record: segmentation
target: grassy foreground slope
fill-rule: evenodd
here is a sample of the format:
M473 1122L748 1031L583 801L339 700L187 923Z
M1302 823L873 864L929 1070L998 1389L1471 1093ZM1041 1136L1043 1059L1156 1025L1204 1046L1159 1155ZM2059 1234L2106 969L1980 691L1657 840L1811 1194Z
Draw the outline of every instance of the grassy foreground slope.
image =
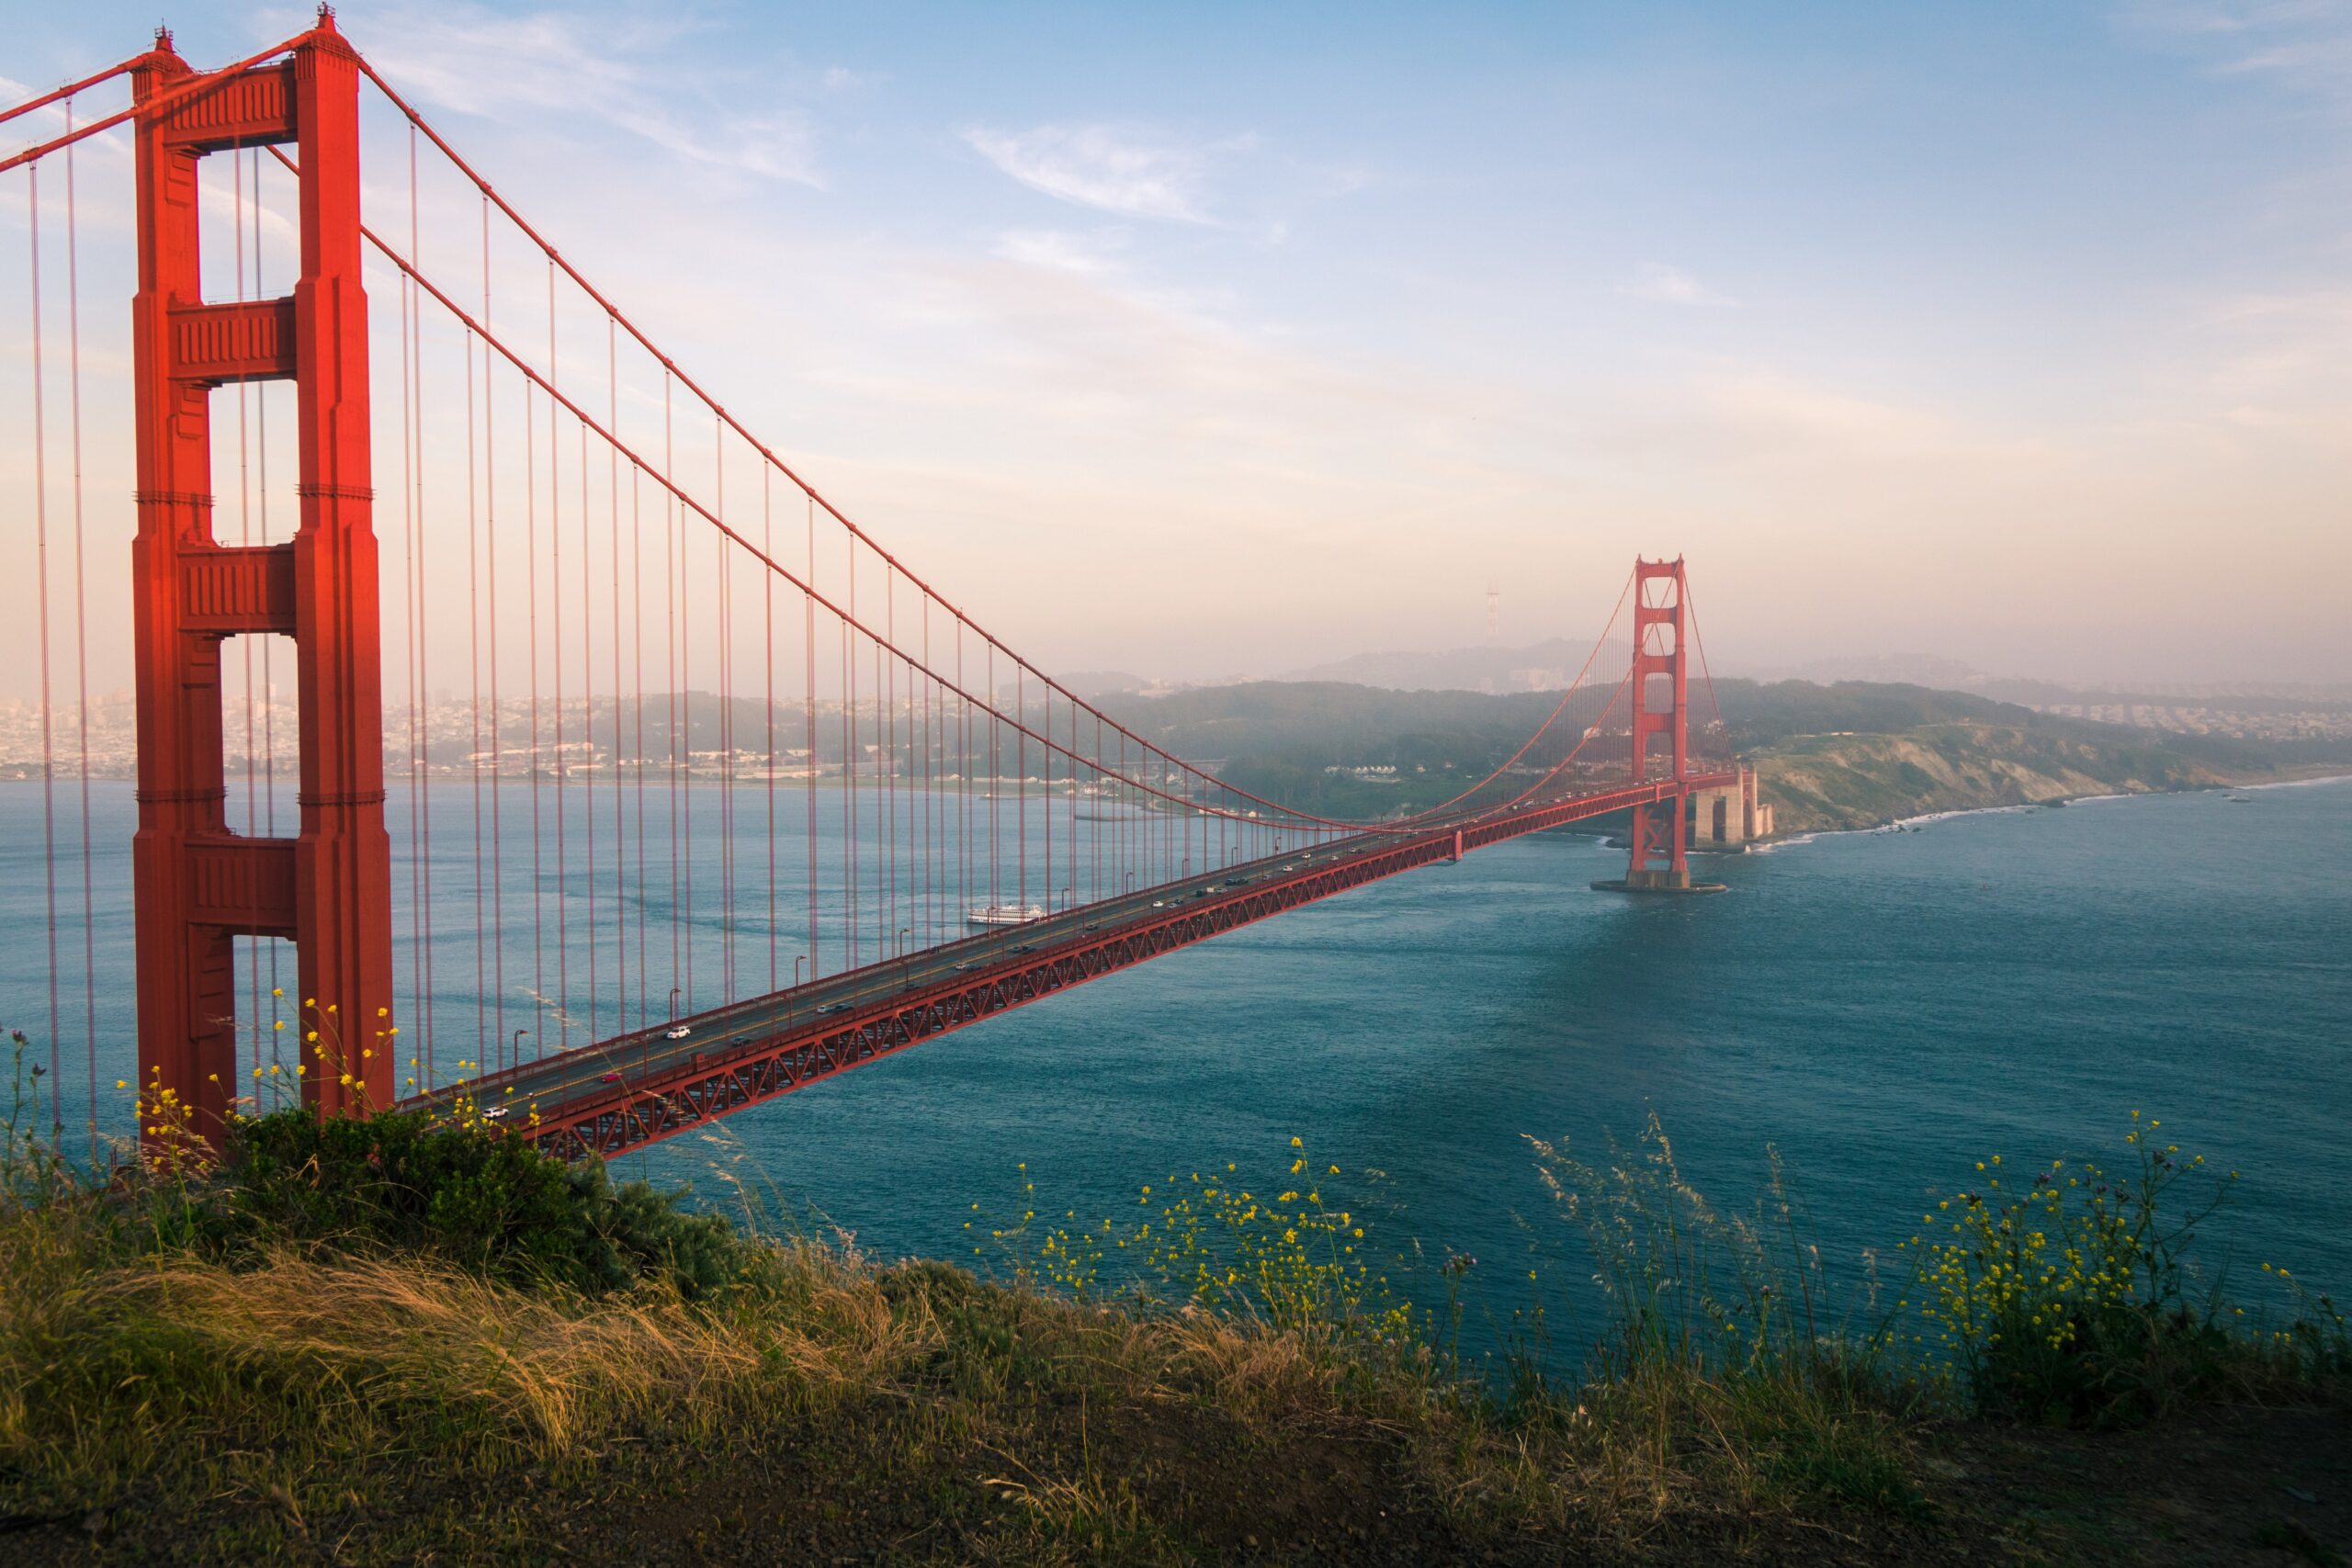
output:
M1476 1260L1446 1258L1446 1306L1418 1313L1387 1300L1355 1251L1362 1224L1281 1181L1321 1183L1300 1151L1256 1196L1209 1181L1125 1221L1036 1230L1029 1214L995 1227L997 1278L929 1261L880 1262L837 1240L759 1238L587 1167L566 1170L492 1128L395 1118L321 1127L291 1111L239 1125L222 1166L165 1158L92 1185L11 1123L0 1182L0 1558L11 1562L746 1562L1838 1564L2336 1562L2352 1529L2351 1343L2328 1301L2288 1291L2289 1316L2245 1319L2185 1273L2189 1240L2226 1186L2135 1124L2118 1171L1955 1197L1932 1226L1904 1296L1839 1306L1774 1188L1749 1220L1724 1216L1690 1190L1657 1130L1596 1166L1537 1144L1532 1157L1563 1220L1588 1233L1602 1303L1565 1355L1532 1287L1501 1360L1476 1368L1458 1358L1458 1308L1485 1294Z

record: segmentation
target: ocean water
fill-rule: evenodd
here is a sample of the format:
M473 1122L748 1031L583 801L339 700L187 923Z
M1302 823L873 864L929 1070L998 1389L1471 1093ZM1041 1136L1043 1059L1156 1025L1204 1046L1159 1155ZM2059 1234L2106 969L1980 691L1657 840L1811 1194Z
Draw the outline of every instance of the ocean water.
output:
M2241 1266L2277 1260L2325 1287L2352 1280L2352 781L2252 790L2248 805L2206 792L1954 816L1900 831L1822 836L1710 863L1729 892L1702 899L1631 900L1589 888L1623 861L1589 836L1540 835L1363 889L1120 974L733 1117L718 1142L686 1137L627 1158L623 1167L730 1202L726 1174L875 1254L971 1258L973 1211L1128 1220L1142 1185L1236 1165L1243 1176L1280 1177L1295 1137L1374 1213L1376 1255L1471 1253L1499 1312L1533 1257L1571 1276L1589 1267L1535 1179L1528 1134L1591 1155L1658 1116L1692 1181L1726 1208L1752 1203L1778 1149L1828 1266L1847 1276L1912 1233L1925 1200L1972 1179L1977 1158L2036 1161L2115 1150L2131 1111L2164 1120L2165 1137L2244 1173L2225 1228ZM41 1032L47 1004L38 788L12 784L0 806L0 1021ZM129 959L124 856L99 855L102 1100L123 1063ZM79 860L62 866L69 1082L80 1045ZM130 820L126 787L97 785L100 849ZM444 931L440 963L470 985L472 962ZM470 998L446 1030L473 1027Z

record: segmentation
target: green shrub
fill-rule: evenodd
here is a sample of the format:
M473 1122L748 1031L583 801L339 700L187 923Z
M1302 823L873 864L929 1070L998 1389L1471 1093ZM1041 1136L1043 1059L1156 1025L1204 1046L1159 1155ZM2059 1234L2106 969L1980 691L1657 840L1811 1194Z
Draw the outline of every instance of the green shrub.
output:
M434 1252L480 1275L520 1283L547 1282L591 1292L617 1289L645 1276L667 1280L690 1297L707 1293L741 1275L748 1256L744 1244L720 1216L681 1212L678 1194L659 1193L643 1182L615 1184L600 1160L566 1166L505 1132L437 1123L423 1112L390 1112L364 1120L325 1119L296 1107L232 1124L210 1210L218 1240L257 1247L291 1241Z
M2199 1227L2220 1210L2238 1175L2213 1173L2203 1159L2159 1139L2161 1123L2133 1112L2125 1141L2131 1168L2113 1178L2098 1164L2056 1161L2030 1174L1995 1156L1977 1166L1984 1183L1940 1201L1908 1245L1917 1258L1917 1302L1956 1387L1980 1415L2094 1427L2133 1424L2234 1384L2289 1382L2307 1384L2341 1375L2349 1364L2344 1322L2327 1297L2309 1297L2280 1269L2295 1316L2286 1329L2250 1333L2244 1308L2225 1301L2220 1278L2198 1293L2188 1259Z

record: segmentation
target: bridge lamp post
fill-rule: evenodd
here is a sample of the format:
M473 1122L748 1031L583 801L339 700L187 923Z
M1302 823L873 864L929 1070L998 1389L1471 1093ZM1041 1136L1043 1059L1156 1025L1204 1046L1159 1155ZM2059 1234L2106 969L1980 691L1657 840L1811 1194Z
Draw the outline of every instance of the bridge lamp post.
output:
M530 1032L519 1027L514 1030L510 1048L510 1060L513 1065L519 1066L519 1042Z
M669 993L669 1016L673 1021L676 1018L678 1013L678 1004L682 992L682 987L673 987Z
M1066 884L1059 891L1057 895L1063 911L1067 912L1073 903L1073 887Z
M905 940L910 931L911 927L899 927L895 937L901 973L900 987L902 991L909 987L910 957Z
M802 966L809 962L807 954L799 954L795 956L794 987L794 993L788 993L788 997L797 997L797 991L801 984ZM789 1028L797 1007L797 999L787 999L786 1021Z

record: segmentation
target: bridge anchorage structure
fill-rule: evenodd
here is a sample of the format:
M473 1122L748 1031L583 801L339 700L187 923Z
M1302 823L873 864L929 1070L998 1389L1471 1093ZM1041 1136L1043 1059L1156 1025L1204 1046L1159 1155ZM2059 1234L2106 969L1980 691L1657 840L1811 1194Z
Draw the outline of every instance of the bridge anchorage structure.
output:
M1585 663L1508 758L1366 766L1366 778L1449 781L1437 803L1357 818L1272 799L1244 763L1198 767L1022 657L808 482L658 345L376 72L322 7L316 26L222 70L192 69L170 39L0 115L41 133L0 166L25 178L33 370L25 413L38 580L51 1113L86 1120L92 1145L139 1125L98 1090L107 1078L172 1090L203 1135L241 1111L299 1101L325 1115L411 1106L503 1124L555 1154L610 1154L670 1136L1018 1006L1367 883L1556 827L1628 823L1627 890L1693 892L1688 855L1754 836L1759 811L1715 705L1682 560L1637 561ZM92 799L90 671L111 656L135 671L136 787L129 931L101 918L96 871L124 848ZM136 288L128 322L83 316L74 149L128 125L135 178L113 224L134 240ZM125 649L92 650L81 563L113 534L129 553ZM289 639L295 701L279 715L267 649ZM76 105L122 80L130 102L92 118ZM129 418L84 425L85 384ZM70 519L74 593L51 581ZM62 949L79 906L82 995ZM278 831L280 775L294 779L290 834ZM78 700L55 700L68 649ZM61 1045L81 1034L77 1086Z

